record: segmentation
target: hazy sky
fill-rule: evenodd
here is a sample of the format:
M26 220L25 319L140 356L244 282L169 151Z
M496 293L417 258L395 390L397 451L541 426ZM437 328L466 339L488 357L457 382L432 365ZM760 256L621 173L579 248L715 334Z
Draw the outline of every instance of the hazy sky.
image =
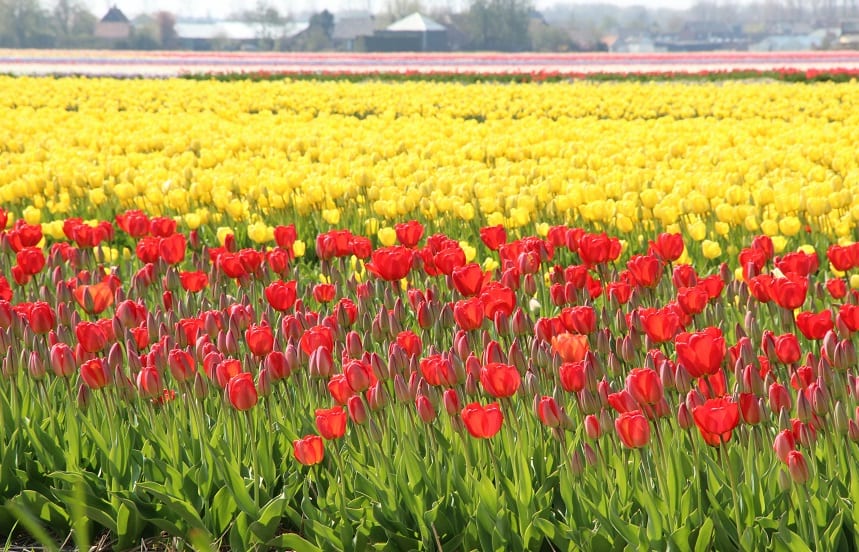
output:
M206 17L223 18L229 14L252 8L256 5L256 0L186 0L180 4L170 0L82 0L92 12L100 18L113 3L131 18L139 14L163 10L171 11L182 17ZM369 3L374 11L381 11L391 0L267 0L282 13L297 13L307 11L318 11L326 8L332 11L351 9L367 9ZM602 2L625 6L672 7L680 9L689 8L696 0L535 0L536 8L544 8L561 3L572 4L587 4ZM424 6L442 5L464 5L468 0L422 0ZM42 0L50 6L57 0Z

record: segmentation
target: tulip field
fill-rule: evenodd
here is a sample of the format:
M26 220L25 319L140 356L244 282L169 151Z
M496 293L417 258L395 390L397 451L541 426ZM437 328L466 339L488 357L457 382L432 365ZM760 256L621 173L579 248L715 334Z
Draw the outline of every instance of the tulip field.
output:
M850 82L477 82L359 79L138 79L0 77L0 546L54 550L695 550L853 551L859 549L859 200L859 83Z

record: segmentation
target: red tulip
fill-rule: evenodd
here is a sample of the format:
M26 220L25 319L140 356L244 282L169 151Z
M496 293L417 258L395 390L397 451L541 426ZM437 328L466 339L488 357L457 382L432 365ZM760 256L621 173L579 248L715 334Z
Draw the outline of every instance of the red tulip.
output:
M477 329L481 327L483 323L485 314L483 302L478 298L470 298L462 300L456 302L453 308L454 320L459 328L465 331L469 331Z
M616 260L619 256L621 251L621 246L620 241L616 238L607 236L607 234L604 233L600 234L585 234L580 237L578 241L578 253L584 264L592 266L605 263Z
M184 290L193 293L197 293L209 285L207 273L201 271L196 271L192 272L186 271L180 271L179 276L181 285Z
M248 410L257 404L258 400L258 393L253 381L252 374L245 372L241 372L230 378L226 386L226 390L230 403L236 410L243 411Z
M28 323L35 334L46 334L56 327L56 316L54 311L48 303L40 301L35 301L27 314Z
M467 405L461 412L461 416L466 428L471 435L476 438L490 438L497 434L501 427L503 422L503 416L498 403L492 403L484 407L475 402Z
M800 330L807 339L816 340L823 339L827 332L833 328L832 314L830 310L825 310L819 313L815 313L804 311L796 315L796 324Z
M115 219L118 227L129 235L134 238L141 238L149 233L150 225L150 221L147 215L138 210L129 210L124 213L116 215Z
M320 435L327 440L332 440L340 438L345 434L347 419L347 414L340 405L329 409L315 409L315 416L316 426Z
M692 377L700 377L706 375L714 374L720 369L726 353L724 339L719 328L709 327L702 331L691 333L680 333L675 339L675 347L678 360L686 369Z
M111 380L111 376L104 360L100 358L96 358L87 361L82 364L80 370L80 376L86 386L93 390L101 389L109 384Z
M418 395L415 400L415 405L419 416L423 422L428 424L435 420L437 413L430 399L424 395Z
M761 420L761 410L758 397L752 393L740 393L739 398L739 407L742 418L745 423L751 425L757 425Z
M819 265L819 260L816 254L802 252L801 251L788 253L780 257L776 257L773 264L783 273L793 273L804 276L817 272Z
M505 398L510 397L518 390L521 383L521 378L519 372L514 366L497 362L493 362L482 367L480 371L480 381L487 393L496 398Z
M847 293L847 286L845 280L842 278L831 278L826 281L825 286L830 295L834 299L841 299L845 297Z
M664 398L662 382L658 374L655 370L643 368L636 368L631 370L627 377L626 384L627 389L634 399L641 405L655 405Z
M630 448L642 448L648 444L650 437L650 427L647 418L638 410L621 413L615 421L615 428L618 436L625 447Z
M796 449L796 441L792 430L786 428L777 434L774 440L773 449L782 462L787 464L788 462L789 453Z
M44 268L46 261L43 251L37 247L25 247L16 253L16 258L17 264L25 275L31 276L39 273Z
M785 334L774 337L774 348L776 356L781 363L786 364L792 364L798 361L801 356L801 351L798 339L794 334Z
M453 271L457 268L463 267L466 263L466 259L465 254L461 247L458 243L454 242L453 244L441 250L433 256L433 263L440 272L448 276L452 276Z
M287 226L280 225L274 228L274 236L277 246L286 249L291 249L297 238L296 230L294 223Z
M656 310L642 311L641 316L642 324L646 334L655 343L661 343L671 340L681 328L681 321L678 313L668 307Z
M439 354L435 354L420 360L419 365L421 374L430 385L437 386L443 385L448 386L454 386L457 382L457 377L449 360L445 357Z
M794 482L800 485L804 485L810 477L808 465L801 451L793 450L788 453L787 462L789 472L791 477Z
M578 334L562 333L551 338L552 349L559 354L563 362L568 363L576 362L584 359L585 356L589 349L588 339L587 336Z
M192 356L189 352L179 349L172 349L168 355L168 364L171 374L177 382L182 382L192 380L196 373L196 368L194 360Z
M684 245L682 235L678 233L670 234L666 233L662 233L657 236L656 241L649 241L649 254L654 254L666 262L672 262L680 258L683 253Z
M577 306L564 308L561 312L560 318L568 332L583 334L591 334L596 328L596 312L592 306Z
M74 372L76 368L74 354L71 348L66 343L59 342L51 346L50 353L50 361L52 370L57 377L70 377Z
M0 273L0 300L5 301L11 301L13 296L11 287L7 279Z
M640 406L628 390L622 389L621 391L614 393L609 393L606 398L608 403L616 412L621 413L631 412L640 410Z
M675 266L672 272L672 283L677 288L692 288L697 286L698 282L698 276L695 268L687 264L681 264Z
M80 285L74 289L73 294L76 302L89 314L99 314L114 303L114 293L109 284L105 282L101 282L93 285Z
M350 397L354 395L354 394L344 374L335 374L330 377L327 386L329 393L336 402L341 405L345 405Z
M485 273L479 265L475 263L471 263L464 266L454 268L451 274L452 280L457 290L464 296L469 297L478 295L481 291L485 282L489 279L487 273Z
M163 388L160 374L156 368L151 366L144 366L137 375L136 380L138 390L142 398L152 398L157 396L162 393Z
M266 325L252 325L245 331L245 337L248 347L252 354L258 357L263 357L270 353L273 349L274 337L270 326Z
M775 382L770 385L768 392L768 396L771 410L774 414L778 415L783 408L790 412L792 404L790 395L786 388L781 384Z
M280 312L284 312L291 308L295 303L297 298L296 287L297 283L293 280L288 282L280 281L271 282L265 289L265 296L271 307Z
M232 378L242 373L242 366L239 360L231 358L226 358L218 361L214 368L215 376L215 380L218 386L222 388L226 388Z
M317 435L308 435L300 439L293 441L293 448L294 456L301 464L309 466L322 462L324 455L324 446L322 438Z
M159 256L168 264L173 265L177 264L183 260L185 256L186 246L186 237L182 234L174 233L167 237L160 239L159 244Z
M170 236L176 232L177 222L173 218L157 216L159 217L153 217L150 222L150 233L154 236L162 238L165 238Z
M690 288L682 288L678 290L677 297L677 301L681 308L687 315L692 316L702 313L705 308L709 299L707 291L700 287L692 287Z
M397 334L396 339L396 343L405 353L408 358L419 356L423 349L423 345L420 337L411 330L405 330Z
M299 343L302 350L308 356L319 348L323 348L330 352L334 347L334 338L331 329L326 326L316 325L306 330L301 337Z
M497 251L501 245L505 244L507 239L506 232L503 226L500 225L492 227L482 227L480 230L480 237L487 248L493 251Z
M371 255L372 259L365 265L366 269L376 276L387 281L398 281L404 278L408 274L411 269L413 260L413 252L409 249L403 246L394 246L376 249Z
M712 446L717 446L730 440L733 430L739 423L739 407L731 398L724 398L709 399L699 406L692 410L693 418L706 442Z
M102 328L99 324L85 321L77 324L75 331L78 341L85 352L96 353L103 350L107 343L107 336Z
M414 248L420 240L424 232L424 228L422 224L414 220L412 220L405 223L398 223L394 227L398 242L407 248Z
M314 286L312 293L315 300L320 303L326 303L330 302L334 299L336 292L336 288L334 284L318 284Z
M770 292L773 299L777 304L783 308L790 310L796 309L802 306L806 298L808 287L808 278L794 274L788 274L784 277L778 278L774 278L770 286Z
M859 250L855 244L847 246L842 246L837 244L829 245L826 255L835 270L846 271L859 266Z
M563 389L568 392L577 393L586 387L587 377L583 360L573 362L564 362L559 368L559 378Z
M559 427L561 423L561 416L559 408L554 398L550 396L544 396L540 398L537 407L538 415L542 423L548 427L553 428Z
M662 262L656 257L652 256L634 255L627 263L627 267L631 274L637 286L651 288L657 285L663 273L662 268Z
M377 379L370 364L357 360L350 360L344 364L343 370L347 383L354 393L361 393L376 383Z

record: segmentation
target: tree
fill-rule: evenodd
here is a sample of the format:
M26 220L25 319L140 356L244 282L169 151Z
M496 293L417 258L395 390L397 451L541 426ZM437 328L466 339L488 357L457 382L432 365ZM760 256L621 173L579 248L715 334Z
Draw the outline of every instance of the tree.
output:
M165 11L160 11L155 14L155 19L158 31L161 47L167 49L174 49L178 47L178 35L175 28L176 21L175 17L172 13Z
M386 14L391 21L396 21L415 12L424 12L424 8L422 2L419 0L388 0L386 7Z
M16 48L39 48L54 46L54 36L50 29L50 23L48 15L41 7L38 0L0 0L0 46Z
M244 12L242 18L245 22L251 23L257 27L257 37L260 42L260 47L266 49L273 49L278 27L284 23L284 19L276 8L265 0L258 0L254 9L250 10Z
M529 33L530 14L532 10L531 0L475 0L471 5L468 14L468 32L471 38L471 48L482 50L517 51L527 50L531 44Z

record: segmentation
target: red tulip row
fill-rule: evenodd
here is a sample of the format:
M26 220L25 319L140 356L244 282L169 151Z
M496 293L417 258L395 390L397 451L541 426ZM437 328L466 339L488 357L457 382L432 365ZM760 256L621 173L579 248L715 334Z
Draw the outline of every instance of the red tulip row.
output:
M251 411L295 376L307 381L317 402L312 382L321 382L330 397L313 412L316 432L293 440L294 459L307 466L323 462L326 444L345 437L350 423L363 427L393 402L410 403L422 423L440 425L438 413L444 410L452 431L490 440L508 423L518 427L516 401L527 401L538 421L558 439L581 426L587 439L598 443L611 434L628 449L648 447L666 424L697 429L706 446L731 447L737 428L771 427L774 453L798 485L810 478L808 455L820 434L857 443L857 385L854 334L859 328L859 307L843 280L827 276L816 253L774 254L771 240L758 235L736 258L746 281L734 281L725 262L718 272L704 277L693 266L676 263L685 248L681 234L659 234L643 252L625 256L619 239L563 226L552 227L545 238L531 236L511 240L502 227L481 228L480 238L487 254L498 256L499 270L490 272L468 261L458 241L440 233L424 238L425 226L415 221L395 225L399 245L373 248L372 239L335 229L315 237L317 265L297 264L292 248L297 238L294 226L278 226L272 250L242 249L231 235L222 247L206 247L196 233L180 234L175 221L134 211L92 226L71 218L63 227L68 240L51 244L47 257L41 247L42 229L19 220L0 235L0 257L9 259L11 282L0 275L0 350L5 351L1 372L8 381L24 370L38 382L51 373L77 386L80 407L90 404L93 392L113 389L129 402L141 398L156 406L181 398L205 400L215 388L236 411ZM137 259L105 269L97 245L132 242ZM838 271L859 267L857 248L831 245L826 258ZM347 268L346 257L363 259L371 281L359 282ZM322 272L331 283L309 285L307 270ZM6 228L6 214L0 209L0 228Z

